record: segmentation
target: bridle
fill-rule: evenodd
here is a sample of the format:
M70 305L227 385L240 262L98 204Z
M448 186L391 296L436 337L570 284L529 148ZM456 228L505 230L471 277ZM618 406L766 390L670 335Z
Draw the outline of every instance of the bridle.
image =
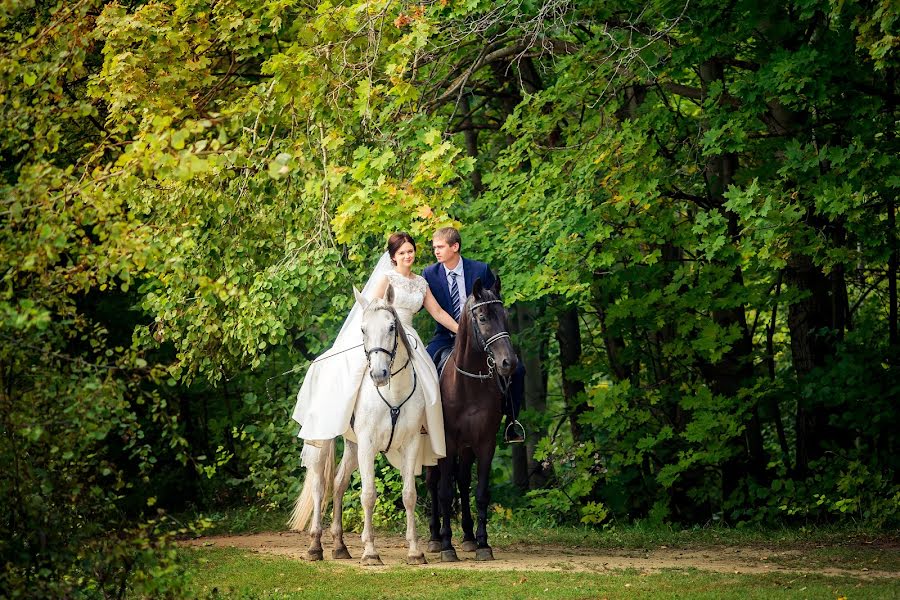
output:
M364 333L363 348L366 355L367 365L371 375L371 355L378 352L386 353L389 357L389 371L391 377L398 374L411 364L411 352L407 351L407 361L401 368L396 371L391 371L395 359L399 341L399 332L400 326L397 324L399 319L395 311L388 306L379 306L373 310L385 310L392 314L395 322L393 346L390 351L382 347L366 348ZM392 405L382 394L379 387L375 385L375 390L380 398L389 409L391 418L391 433L388 444L383 451L386 452L390 449L399 417L401 409L413 396L417 388L417 376L414 367L412 368L413 380L413 386L408 396L397 406Z
M476 317L474 311L479 307L491 304L502 304L501 300L497 299L478 302L472 306L467 308L470 314L472 325L476 340L482 347L487 356L486 362L488 369L488 373L484 374L479 371L477 374L468 372L462 369L458 365L458 361L455 361L456 370L460 373L471 378L483 380L487 380L493 378L495 369L495 358L490 346L495 342L501 339L510 338L510 334L506 331L501 331L486 339L481 331Z
M388 350L382 347L376 347L369 349L366 348L364 338L363 348L366 355L367 365L371 372L371 358L372 354L380 352L389 355L389 370L393 367L399 342L399 335L398 328L395 324L393 346L392 349ZM395 323L399 320L394 310L386 306L379 306L373 310L383 310L391 313L395 320ZM411 357L408 351L407 361L401 368L396 371L391 372L392 377L406 368L410 363Z

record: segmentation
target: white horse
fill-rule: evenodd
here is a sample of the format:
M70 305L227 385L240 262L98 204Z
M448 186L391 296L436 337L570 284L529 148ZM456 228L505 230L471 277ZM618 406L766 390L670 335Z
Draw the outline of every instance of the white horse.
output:
M363 379L354 411L352 429L357 439L355 443L345 437L345 448L338 471L334 478L334 439L326 441L320 446L305 442L301 456L307 471L303 488L296 502L289 525L290 529L302 531L312 516L310 532L311 543L307 553L308 560L323 560L321 514L327 506L326 496L333 483L333 520L331 528L334 546L332 554L335 559L351 559L343 539L342 500L353 472L359 465L362 485L361 501L364 511L364 526L361 538L364 546L363 565L383 565L375 548L372 519L376 497L374 464L377 453L394 447L402 457L403 501L407 517L408 564L422 564L426 562L423 552L419 550L415 524L416 489L415 470L421 442L420 429L424 419L425 401L412 364L408 339L398 316L393 307L394 291L389 284L384 298L369 302L354 288L355 297L364 309L362 320L364 348L368 362L370 378Z

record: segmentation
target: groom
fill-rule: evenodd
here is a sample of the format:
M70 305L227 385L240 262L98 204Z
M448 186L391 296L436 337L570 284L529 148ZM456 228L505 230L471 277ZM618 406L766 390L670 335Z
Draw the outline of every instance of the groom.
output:
M459 310L463 307L476 279L480 278L485 288L492 288L496 280L487 264L464 258L460 255L461 239L459 231L452 227L444 227L435 232L433 238L433 251L438 262L425 268L422 274L439 304L447 313L459 320ZM510 394L512 406L503 405L507 418L505 438L507 442L524 442L524 433L516 419L524 394L524 368L521 359L510 383ZM433 337L426 348L436 365L453 349L455 335L438 322Z

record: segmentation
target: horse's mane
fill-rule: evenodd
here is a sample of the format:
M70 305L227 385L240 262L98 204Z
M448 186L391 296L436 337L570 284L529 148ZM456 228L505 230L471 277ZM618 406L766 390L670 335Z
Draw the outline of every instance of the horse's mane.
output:
M471 336L471 328L470 323L471 321L469 307L472 296L468 296L463 304L460 313L458 324L458 328L454 343L454 354L462 346L463 342Z

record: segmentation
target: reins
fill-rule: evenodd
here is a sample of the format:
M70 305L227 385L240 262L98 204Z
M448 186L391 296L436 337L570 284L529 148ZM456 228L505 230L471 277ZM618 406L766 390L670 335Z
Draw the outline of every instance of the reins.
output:
M387 349L380 347L375 347L371 349L365 349L365 340L362 345L366 354L367 364L371 372L371 354L381 352L389 355L389 367L390 377L393 377L405 369L411 362L411 351L407 343L407 360L405 364L396 371L390 371L394 363L399 342L399 330L403 327L399 323L399 318L394 310L388 306L379 306L374 310L384 310L390 312L393 316L395 320L394 340L392 350L388 351ZM414 367L412 369L413 379L413 386L408 396L399 404L395 406L390 403L381 393L379 386L374 386L379 397L389 409L391 420L391 432L388 444L382 452L388 452L392 444L401 409L413 396L417 388L417 376Z

